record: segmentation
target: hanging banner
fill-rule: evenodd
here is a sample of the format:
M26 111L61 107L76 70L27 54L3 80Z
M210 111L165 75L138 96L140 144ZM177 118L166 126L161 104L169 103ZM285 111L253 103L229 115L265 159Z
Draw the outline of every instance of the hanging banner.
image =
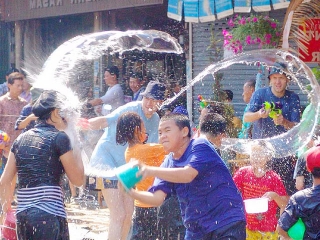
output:
M233 11L232 0L215 0L215 4L217 16L218 20L219 19L226 17L233 14Z
M251 0L234 0L234 12L239 13L250 13L251 11Z
M270 0L253 0L252 3L252 9L257 12L260 12L271 11L271 9Z
M199 18L200 22L208 22L216 20L215 14L215 1L213 0L199 0Z
M274 10L276 10L286 8L289 6L290 2L290 0L271 0Z
M182 19L182 14L183 0L169 0L168 3L168 7L167 16L172 19L174 19L178 21L181 21Z
M319 45L320 39L320 18L312 18L314 19L309 19L302 23L299 27L299 29L305 32L308 36L309 42L308 40L307 49L307 53L306 53L299 48L299 56L304 62L311 63L320 63L320 43Z
M199 0L184 0L184 4L183 4L185 20L187 22L191 22L198 23L199 21Z

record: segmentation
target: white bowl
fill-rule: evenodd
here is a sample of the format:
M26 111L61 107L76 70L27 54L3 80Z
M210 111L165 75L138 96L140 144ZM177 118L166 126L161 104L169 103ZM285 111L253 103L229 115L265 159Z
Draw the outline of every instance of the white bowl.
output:
M245 208L247 213L262 213L267 211L268 209L268 198L254 198L252 199L248 199L244 200Z

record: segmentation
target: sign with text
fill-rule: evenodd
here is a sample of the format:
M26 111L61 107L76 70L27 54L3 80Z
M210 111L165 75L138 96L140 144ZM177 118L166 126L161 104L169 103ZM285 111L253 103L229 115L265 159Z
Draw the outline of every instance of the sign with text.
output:
M307 53L303 52L302 49L299 49L299 56L304 62L315 63L320 63L320 18L314 18L305 21L301 24L299 28L307 34L308 38L307 49Z

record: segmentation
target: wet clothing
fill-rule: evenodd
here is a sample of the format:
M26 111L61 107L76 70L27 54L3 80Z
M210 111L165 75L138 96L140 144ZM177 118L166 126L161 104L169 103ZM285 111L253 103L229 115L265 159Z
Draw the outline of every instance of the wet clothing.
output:
M161 240L180 240L184 239L186 230L183 224L178 199L176 195L172 195L164 201L162 205L158 207L158 217L157 221L158 233L159 234L158 239Z
M160 144L149 143L145 144L137 144L132 147L128 147L125 152L125 156L126 162L130 162L132 158L140 161L149 166L154 166L159 167L163 161L165 157L166 153L162 145ZM136 184L136 190L141 191L147 191L152 185L154 181L154 177L149 177L145 179ZM149 205L137 200L134 201L135 206L141 207L145 207L147 208L152 206L149 206Z
M14 130L18 130L18 128L19 124L31 114L32 114L32 106L33 105L29 104L25 106L21 109L20 115L15 124ZM37 122L33 120L21 131L24 132L25 132L34 127L36 123Z
M203 138L191 139L189 145L180 159L173 159L173 155L169 154L161 166L167 168L182 168L188 165L198 171L198 174L192 182L188 183L172 183L156 178L154 184L148 191L154 192L161 190L169 196L172 193L176 193L180 204L181 213L186 229L186 234L185 239L202 239L207 234L214 234L224 227L239 221L245 222L244 207L241 195L233 181L231 176L224 162L218 155L210 142ZM244 223L242 231L237 235L235 239L245 239L245 223ZM244 232L244 238L242 237Z
M250 122L246 122L245 123L244 118L243 116L242 123L242 128L238 135L238 138L245 139L252 138L252 123ZM245 109L244 111L244 115L247 111L248 113L249 107L251 105L247 104Z
M15 156L16 160L16 165L19 182L18 183L17 198L18 202L17 211L17 217L21 222L19 231L23 235L32 233L24 231L30 231L31 227L24 226L25 224L24 219L30 223L40 220L33 216L34 212L38 212L41 216L46 215L53 216L55 224L42 224L39 228L39 232L47 232L51 231L52 236L58 232L54 232L59 224L61 228L58 217L66 218L66 213L64 207L64 202L62 190L60 185L61 179L64 173L64 168L59 158L72 149L70 141L66 133L58 131L55 127L44 122L41 122L32 129L20 135L13 144L11 151ZM60 238L44 238L37 239L62 239ZM39 211L32 211L29 209L38 209Z
M125 158L125 149L127 148L127 144L123 146L116 143L116 129L117 121L120 115L124 113L129 111L136 112L142 119L146 128L148 135L148 142L158 142L158 133L159 117L157 113L155 113L149 118L146 117L142 109L142 103L143 102L139 101L127 103L127 104L118 108L110 114L106 116L106 120L108 124L108 127L104 129L104 133L98 142L92 154L90 162L90 166L94 167L98 167L105 170L113 169L122 165L126 163ZM113 180L117 180L117 176L111 176L106 179Z
M320 239L320 220L319 222L320 216L320 185L309 188L299 191L292 196L291 196L289 201L284 211L281 215L278 221L279 226L286 232L297 222L300 217L305 225L306 229L304 239Z
M139 207L135 206L135 209L132 220L132 236L129 238L132 240L149 240L157 239L157 208L155 207L147 207L149 208L143 207Z
M312 187L313 184L312 175L307 169L306 167L305 154L304 152L298 159L296 163L295 169L293 177L295 179L299 176L303 176L304 178L304 188L307 188Z
M300 100L297 94L291 91L286 90L284 96L280 98L275 96L272 92L270 87L266 87L255 91L252 96L250 102L249 112L255 112L259 111L262 107L264 102L273 102L275 103L280 102L282 106L282 114L284 118L292 122L298 123L300 120ZM295 187L295 183L293 178L295 159L292 155L284 158L273 158L271 162L272 168L275 172L279 174L286 188L288 195L292 195L296 191ZM273 119L269 117L263 118L253 122L252 139L268 138L287 132L283 125L275 125ZM282 143L284 148L286 147L285 143Z
M124 99L124 94L120 84L117 84L113 86L108 88L108 89L104 96L100 97L104 104L108 104L111 105L111 111L113 111L119 107L125 104Z
M141 94L142 93L145 91L146 87L142 87L135 93L133 93L132 101L141 101L143 97Z
M284 96L280 98L275 96L271 91L271 87L259 89L254 92L252 96L249 104L250 106L248 112L255 112L259 111L262 107L265 101L272 102L277 103L275 102L280 102L282 105L282 114L284 118L292 122L300 122L300 101L299 96L292 91L286 90ZM256 139L272 137L278 135L287 131L282 125L275 125L273 119L269 117L265 118L262 118L254 122L253 123L252 139Z
M5 131L10 137L9 146L11 146L13 142L18 136L21 132L21 130L15 130L14 128L16 121L20 115L20 113L22 109L28 103L23 99L19 97L17 98L19 99L14 99L10 98L9 93L8 93L1 97L0 98L0 122L1 130Z
M272 170L266 171L265 175L261 177L256 177L253 170L253 166L247 166L239 169L235 174L233 178L235 183L242 195L243 199L247 199L258 198L262 197L265 193L270 191L275 192L280 196L286 196L286 190L279 175ZM277 217L276 217L278 206L275 201L268 201L268 211L264 213L252 214L246 214L247 224L247 229L254 231L269 232L273 232L276 230L277 222Z
M16 221L17 229L17 233L18 239L32 239L61 240L68 240L69 236L68 223L66 218L61 217L50 214L40 209L36 208L31 208L27 210L20 213L16 215L17 223Z

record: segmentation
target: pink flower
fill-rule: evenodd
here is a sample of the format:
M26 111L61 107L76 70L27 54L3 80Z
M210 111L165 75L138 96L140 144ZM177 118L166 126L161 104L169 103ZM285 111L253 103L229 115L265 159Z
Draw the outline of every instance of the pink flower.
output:
M261 39L258 37L257 36L256 41L257 43L261 43Z
M228 46L230 43L228 40L224 39L224 46Z
M242 17L239 21L240 26L241 25L245 25L246 24L246 20L245 17Z
M249 44L251 43L251 36L249 34L246 38L246 43Z
M229 34L229 32L227 30L223 29L222 32L223 36L228 36Z
M228 24L230 27L234 27L234 23L232 17L228 22Z
M254 22L258 22L258 18L256 17L255 17L251 20Z
M268 38L266 38L266 44L270 44L271 42L272 41Z
M270 26L272 26L270 27L274 29L278 26L277 25L275 22L271 22Z
M266 35L265 33L265 37L266 41L268 38L270 40L272 37L272 35L268 33Z
M282 34L280 32L276 32L276 36L280 36Z
M248 22L252 21L251 20L249 16L246 20Z

